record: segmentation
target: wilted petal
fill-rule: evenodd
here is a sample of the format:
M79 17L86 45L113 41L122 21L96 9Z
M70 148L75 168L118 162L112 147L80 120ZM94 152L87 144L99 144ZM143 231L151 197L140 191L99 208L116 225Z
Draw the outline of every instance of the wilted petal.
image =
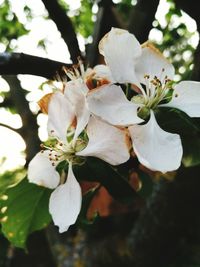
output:
M112 28L110 32L105 35L102 39L99 44L99 52L104 56L106 64L108 65L111 71L113 77L116 82L124 83L125 82L136 83L135 70L135 65L138 59L141 54L141 47L134 35L129 33L128 31L116 28Z
M134 152L137 156L139 161L145 166L150 169L156 171L160 171L164 173L168 171L172 171L178 169L180 165L182 157L182 146L180 136L176 134L172 134L165 131L161 129L157 123L153 112L151 112L151 116L149 121L144 125L136 125L129 127L130 134L132 139Z
M99 88L90 92L87 97L88 106L90 111L97 116L113 125L124 126L130 125L144 121L137 116L137 111L138 105L135 104L127 100L127 99L120 86L112 85L107 85Z
M100 120L95 117L91 117L88 124L87 128L87 132L89 140L87 147L83 150L77 153L77 155L84 156L93 156L101 159L113 165L117 165L126 162L130 157L128 144L128 139L127 135L125 131L117 128L106 123Z
M79 81L73 81L69 83L67 83L65 90L65 94L66 98L70 101L74 108L75 113L77 122L76 128L74 136L74 141L84 129L88 122L90 115L90 113L86 105L86 94L88 90L85 84Z
M66 142L66 133L68 128L72 123L75 116L75 115L72 104L65 98L64 94L60 92L56 92L52 97L49 104L48 111L48 131L50 135L58 137L62 141Z
M48 114L48 107L51 99L53 95L53 93L49 93L45 95L38 101L38 104L41 110L44 114Z
M58 186L60 179L59 173L57 172L49 159L49 155L50 151L46 150L42 153L40 152L36 154L36 155L30 162L28 168L28 180L32 183L52 189L56 188Z
M191 117L200 117L200 82L190 81L183 81L176 85L173 93L173 97L172 99L169 103L161 105L159 106L164 106L173 107L179 109L183 111Z
M75 223L81 208L82 195L80 186L75 177L73 173L71 164L69 164L69 168L68 172L67 181L63 184L58 186L53 192L50 197L49 208L50 213L52 216L55 225L59 226L59 231L60 233L64 232L68 230L69 226Z
M142 48L142 54L135 68L137 77L140 83L146 84L146 80L144 78L145 75L149 75L151 81L155 76L158 78L163 82L166 76L170 79L173 79L174 75L174 69L173 65L169 62L167 60L153 45L148 44Z

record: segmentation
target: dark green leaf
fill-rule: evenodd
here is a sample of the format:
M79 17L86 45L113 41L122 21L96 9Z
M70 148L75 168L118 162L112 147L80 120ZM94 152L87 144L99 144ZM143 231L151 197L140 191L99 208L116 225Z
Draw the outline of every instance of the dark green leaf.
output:
M160 127L169 132L174 133L180 134L181 140L182 140L183 150L183 163L186 167L193 166L200 164L200 120L198 119L193 119L188 116L184 113L180 111L175 109L161 108L157 114L157 117Z
M134 200L137 195L137 194L127 181L117 170L117 168L115 168L107 163L99 159L91 157L88 157L85 164L81 166L74 166L73 168L75 175L78 179L92 181L96 181L101 183L115 199L120 201L122 202L126 202Z
M153 189L153 182L151 178L148 174L143 172L144 171L138 170L138 174L140 181L141 179L142 186L140 190L139 189L138 193L141 197L145 198L149 197L152 193Z
M100 187L101 186L98 186L91 189L84 194L82 199L82 203L81 212L80 212L77 220L77 224L82 227L84 228L88 226L89 225L93 224L98 217L98 213L95 213L92 219L90 220L87 219L87 212L91 202L98 191Z
M200 165L200 135L198 136L186 136L182 137L183 149L184 153L183 158L183 160L182 160L185 167L189 167L198 165L199 163Z
M167 108L161 107L156 114L156 117L161 128L169 132L173 133L177 133L181 135L194 135L192 134L200 133L200 124L198 124L196 120L194 120L188 116L188 115L181 111L176 109L171 108Z
M7 171L1 175L0 176L0 196L4 193L9 186L13 185L21 180L24 176L24 171L20 169L18 170L11 172L13 171Z
M29 183L27 179L23 179L20 183L13 187L8 189L5 193L4 198L1 198L0 202L1 216L2 231L5 236L11 243L17 247L24 248L28 235L34 231L39 230L43 228L48 225L51 220L51 217L48 210L48 204L51 190Z

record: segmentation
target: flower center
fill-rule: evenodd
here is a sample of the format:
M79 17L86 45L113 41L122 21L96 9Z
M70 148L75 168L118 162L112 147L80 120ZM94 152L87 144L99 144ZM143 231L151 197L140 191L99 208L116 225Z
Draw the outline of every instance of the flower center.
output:
M172 81L166 76L162 82L158 77L155 76L152 80L149 75L144 75L145 84L141 84L141 88L140 89L141 93L135 96L130 100L133 102L140 105L138 109L138 116L144 119L145 119L149 116L150 112L150 110L154 110L161 102L169 102L172 96L171 92L172 90Z
M68 134L67 136L67 140L68 141L64 142L54 137L48 140L45 144L41 144L42 151L43 153L44 149L48 149L49 151L49 160L51 161L52 165L52 166L56 166L59 163L63 161L72 162L73 164L77 164L80 165L84 163L85 159L82 157L76 155L76 153L82 150L87 146L88 140L86 134L84 134L78 138L77 138L75 142L73 140L73 136L72 134Z

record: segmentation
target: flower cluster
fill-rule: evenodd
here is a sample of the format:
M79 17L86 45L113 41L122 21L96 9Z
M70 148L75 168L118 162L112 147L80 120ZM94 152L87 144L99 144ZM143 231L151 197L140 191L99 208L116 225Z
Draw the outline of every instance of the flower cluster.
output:
M82 64L70 70L66 70L66 74L71 80L64 83L64 89L44 97L39 103L42 110L48 113L48 126L49 140L42 146L42 150L37 154L29 164L28 173L28 181L53 189L50 199L49 209L55 225L59 226L60 233L66 231L70 225L74 224L81 209L81 189L73 173L73 166L77 164L83 165L87 156L96 157L113 165L120 165L129 159L132 149L141 164L154 171L166 172L178 169L181 163L183 151L180 136L164 131L157 123L155 114L158 107L173 107L181 110L191 117L200 117L200 83L192 81L184 81L173 85L174 68L155 47L148 43L140 45L136 38L126 30L113 28L102 39L99 44L99 51L104 57L106 65L98 65L92 69L88 69L85 71ZM64 161L68 166L67 179L64 172L59 172L58 168ZM126 87L133 92L132 98L128 99L122 88Z

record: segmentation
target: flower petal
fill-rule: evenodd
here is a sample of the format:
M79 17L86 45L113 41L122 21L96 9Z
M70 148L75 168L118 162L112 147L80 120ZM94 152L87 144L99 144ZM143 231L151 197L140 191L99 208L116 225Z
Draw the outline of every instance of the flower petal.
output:
M101 159L113 165L117 165L125 162L130 158L128 143L128 138L125 130L122 130L108 124L100 120L95 117L91 117L88 124L87 128L87 132L89 140L87 147L81 151L77 153L77 155L84 156L93 156Z
M48 129L49 135L55 136L59 139L65 142L66 142L66 133L68 128L72 123L74 119L75 115L72 104L69 102L61 92L56 92L52 97L49 104L48 113L48 123L47 127Z
M142 54L135 68L136 74L138 79L140 83L146 84L146 80L144 77L145 75L149 75L151 81L155 76L157 77L163 82L166 76L170 79L173 79L174 75L174 69L173 65L169 62L167 60L153 45L149 44L148 44L142 48Z
M75 177L73 173L71 164L69 164L69 168L68 172L67 181L63 184L58 186L53 192L50 197L49 208L50 213L52 216L55 226L56 224L59 228L59 232L62 233L68 230L69 226L75 223L81 208L82 195L80 186Z
M86 104L86 94L88 90L85 84L77 80L75 81L68 82L64 92L66 97L71 103L73 105L77 121L76 129L75 132L74 136L74 140L76 140L79 135L84 129L88 122L90 116L90 112L87 107Z
M51 99L51 98L53 95L53 93L49 93L45 95L38 101L38 104L41 110L44 114L48 114L48 109L49 103Z
M56 188L58 186L60 179L59 173L57 172L55 168L52 164L49 159L49 155L50 151L49 150L45 150L42 154L42 152L37 153L35 157L30 161L28 168L28 180L32 183L52 189Z
M164 106L173 107L179 109L183 111L191 117L200 117L200 82L190 81L183 81L176 85L173 93L173 97L172 99L169 103L161 105L159 106Z
M114 80L112 76L111 72L108 66L102 64L96 65L93 69L95 75L93 76L98 79L101 78L105 79L111 82L114 82Z
M137 123L142 123L140 122L144 121L137 116L137 111L138 105L135 104L127 100L127 99L120 86L112 85L106 85L90 92L87 97L87 101L89 109L92 113L111 124L121 126L125 126Z
M99 44L99 52L104 56L106 64L108 65L111 71L113 77L116 82L124 83L125 82L136 83L135 70L135 65L137 61L141 54L141 47L134 35L129 33L128 31L116 28L112 28L110 32L105 35L101 40Z
M183 151L180 136L177 134L172 134L165 131L161 129L157 123L153 112L151 110L151 116L147 124L143 125L136 125L129 127L130 134L132 139L134 152L137 156L139 161L145 166L150 169L156 171L160 171L164 173L168 171L172 171L178 169L180 165Z

